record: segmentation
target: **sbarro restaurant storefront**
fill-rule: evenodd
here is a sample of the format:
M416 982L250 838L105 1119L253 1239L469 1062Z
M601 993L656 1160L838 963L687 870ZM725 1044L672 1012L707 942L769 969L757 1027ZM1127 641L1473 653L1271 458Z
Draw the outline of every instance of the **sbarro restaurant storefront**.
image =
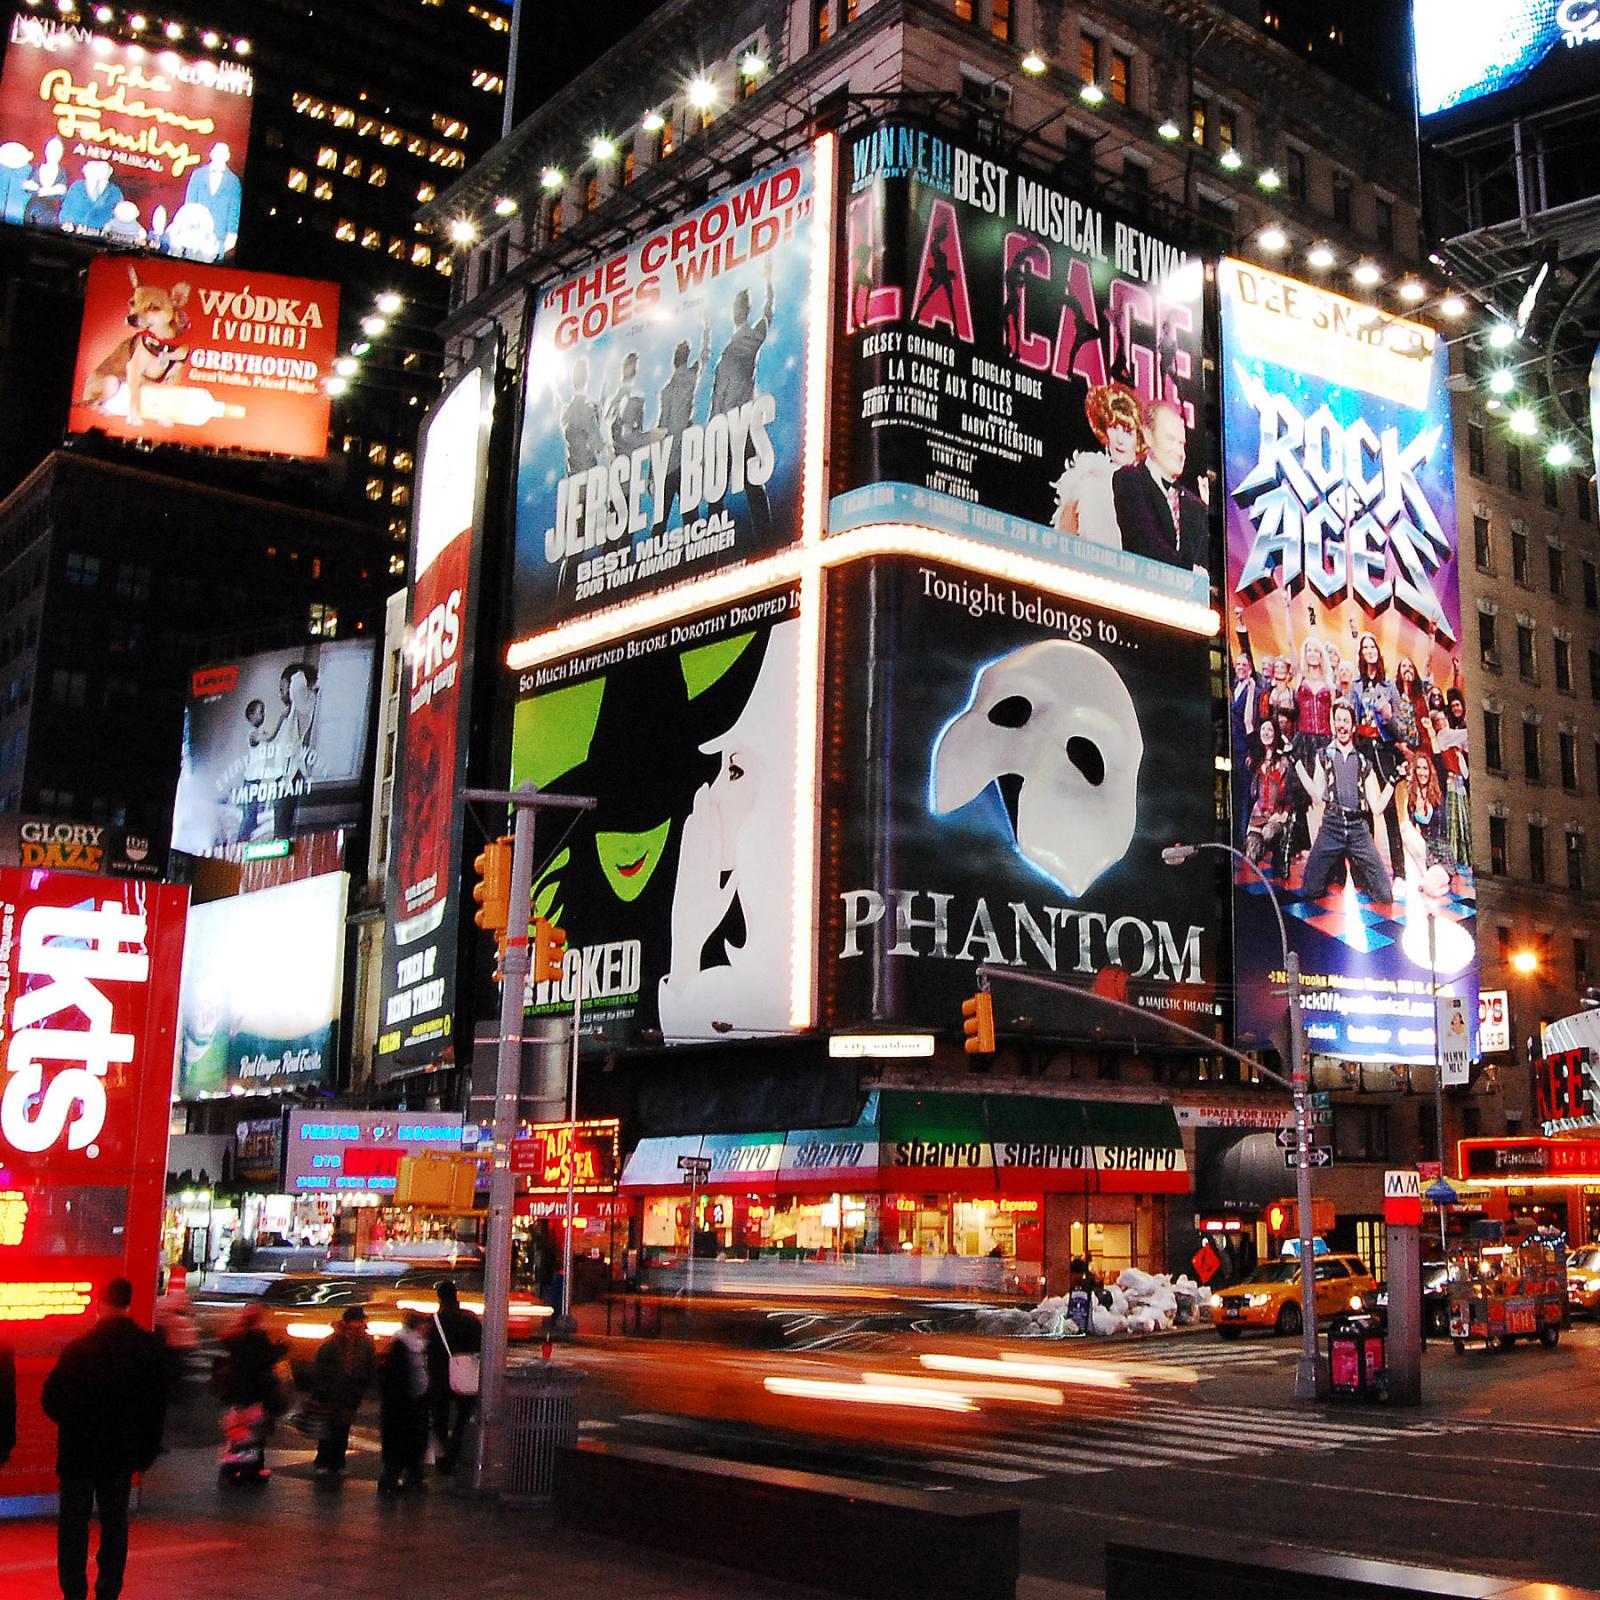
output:
M1063 1289L1072 1258L1083 1257L1108 1278L1127 1266L1162 1271L1170 1197L1190 1194L1190 1173L1174 1112L1165 1104L884 1091L872 1096L854 1127L646 1138L625 1164L619 1193L632 1207L646 1266L658 1269L683 1263L694 1241L697 1292L751 1285L750 1262L793 1264L797 1283L847 1263L852 1280L943 1289L998 1289L1034 1297Z

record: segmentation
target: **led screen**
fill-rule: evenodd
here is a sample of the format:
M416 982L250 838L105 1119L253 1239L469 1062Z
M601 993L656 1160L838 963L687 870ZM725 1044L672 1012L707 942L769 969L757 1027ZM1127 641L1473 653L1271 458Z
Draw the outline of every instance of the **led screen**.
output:
M1600 81L1600 0L1414 0L1413 22L1418 106L1421 117L1437 131L1452 131L1461 124L1507 116L1542 103L1592 91Z

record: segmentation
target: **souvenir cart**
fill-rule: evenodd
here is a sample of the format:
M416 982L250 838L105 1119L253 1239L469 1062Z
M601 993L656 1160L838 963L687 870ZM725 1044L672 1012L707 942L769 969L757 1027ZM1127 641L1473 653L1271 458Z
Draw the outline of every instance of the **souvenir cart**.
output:
M1567 1318L1565 1265L1561 1251L1552 1243L1531 1241L1519 1244L1468 1244L1452 1255L1448 1285L1451 1334L1456 1352L1464 1351L1469 1341L1480 1341L1489 1349L1510 1347L1517 1339L1537 1339L1548 1348L1556 1347Z

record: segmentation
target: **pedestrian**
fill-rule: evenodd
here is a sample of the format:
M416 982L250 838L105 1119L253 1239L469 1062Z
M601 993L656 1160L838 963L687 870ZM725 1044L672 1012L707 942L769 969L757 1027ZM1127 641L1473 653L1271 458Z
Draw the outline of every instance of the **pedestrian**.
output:
M336 1481L345 1469L350 1427L376 1377L378 1364L375 1345L368 1331L366 1315L360 1306L347 1307L333 1335L320 1345L313 1364L312 1401L322 1412L322 1434L315 1457L315 1475L321 1481Z
M270 1476L265 1457L266 1444L276 1418L288 1408L287 1391L275 1368L287 1353L287 1346L270 1338L260 1306L248 1305L221 1339L222 1350L213 1379L217 1395L227 1405L220 1422L224 1437L220 1466L222 1476L236 1482L264 1483Z
M15 1361L14 1351L9 1344L0 1341L0 1468L8 1461L15 1447L17 1436L17 1415Z
M465 1430L477 1409L482 1328L479 1319L461 1308L456 1283L444 1279L436 1285L439 1306L429 1330L429 1398L433 1434L436 1445L435 1465L441 1473L452 1474L460 1456Z
M399 1492L403 1487L423 1488L423 1462L428 1446L429 1414L428 1410L427 1317L422 1311L407 1310L402 1328L395 1334L383 1358L380 1371L380 1437L383 1465L377 1488L384 1493Z
M57 1537L58 1578L64 1600L88 1600L89 1518L97 1509L100 1526L95 1593L98 1600L116 1600L121 1591L128 1550L128 1510L133 1474L147 1471L160 1452L167 1394L160 1341L131 1319L132 1284L125 1278L114 1278L103 1287L98 1298L99 1319L95 1327L66 1346L46 1380L42 1394L43 1412L58 1425L57 1471L60 1488Z

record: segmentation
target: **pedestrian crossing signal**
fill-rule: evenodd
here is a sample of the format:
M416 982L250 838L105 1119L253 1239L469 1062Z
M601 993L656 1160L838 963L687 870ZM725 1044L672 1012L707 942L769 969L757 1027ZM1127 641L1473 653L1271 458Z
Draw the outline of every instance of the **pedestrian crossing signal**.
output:
M962 1002L964 1049L968 1054L993 1053L996 1048L996 1042L992 996L988 991L981 991Z
M534 982L560 983L568 938L563 929L544 918L536 917L534 923L534 943L532 973Z

